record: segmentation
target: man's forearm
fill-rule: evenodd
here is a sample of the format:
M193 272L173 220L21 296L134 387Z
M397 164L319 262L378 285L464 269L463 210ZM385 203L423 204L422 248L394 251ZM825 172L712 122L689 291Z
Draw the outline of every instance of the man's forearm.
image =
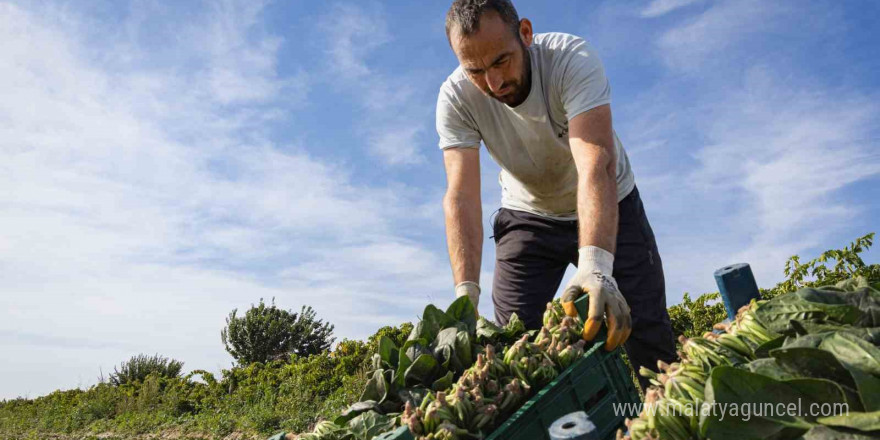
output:
M618 226L618 209L616 176L610 168L606 166L588 170L580 174L578 181L577 205L579 224L579 247L590 245L602 248L613 254L616 252L616 241Z
M447 242L451 265L455 284L465 281L479 282L479 276L481 264L481 256L483 236L482 225L482 213L480 201L466 195L457 194L451 195L447 194L444 200Z
M570 145L578 172L577 203L579 226L579 247L592 245L614 254L616 250L616 243L618 224L618 213L616 167L617 162L610 106L606 104L575 116L570 122Z

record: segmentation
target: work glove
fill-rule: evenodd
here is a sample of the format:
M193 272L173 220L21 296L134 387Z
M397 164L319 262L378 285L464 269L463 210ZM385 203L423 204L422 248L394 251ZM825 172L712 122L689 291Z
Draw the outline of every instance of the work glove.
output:
M567 316L577 316L577 312L574 306L574 300L584 293L589 294L589 310L582 334L583 338L588 341L594 339L600 328L603 320L607 319L608 334L605 345L606 351L611 351L624 343L630 335L632 326L629 306L620 291L615 280L612 276L614 255L605 250L594 246L583 246L578 251L579 255L577 271L568 284L561 300Z
M479 303L479 299L481 291L479 286L476 282L470 281L464 281L455 286L455 292L456 298L463 296L468 296L473 306L477 316L479 317L478 307Z

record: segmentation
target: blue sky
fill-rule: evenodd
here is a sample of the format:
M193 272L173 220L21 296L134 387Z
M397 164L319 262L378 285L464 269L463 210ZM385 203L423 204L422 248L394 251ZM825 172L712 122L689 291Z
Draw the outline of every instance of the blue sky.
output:
M228 312L272 297L284 309L312 305L320 317L335 324L337 338L363 338L384 325L414 320L428 302L446 306L453 297L440 204L446 181L434 127L434 108L438 86L457 64L444 38L443 21L448 2L270 2L228 0L208 2L136 1L0 2L0 199L0 394L0 398L42 395L56 389L88 386L132 354L157 352L184 361L186 369L220 370L232 364L219 339ZM785 258L796 253L808 258L879 228L880 140L878 3L870 1L821 1L799 2L665 0L586 2L516 1L520 15L531 19L536 32L557 31L582 35L598 49L612 84L614 125L627 150L665 263L669 304L679 303L683 294L716 290L711 272L731 262L749 262L763 287L780 281ZM499 204L498 167L482 154L484 224ZM492 240L485 240L481 313L491 316Z

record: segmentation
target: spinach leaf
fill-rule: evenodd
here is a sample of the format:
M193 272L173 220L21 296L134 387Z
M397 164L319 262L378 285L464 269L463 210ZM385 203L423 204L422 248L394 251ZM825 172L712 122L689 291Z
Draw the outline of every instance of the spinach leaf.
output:
M332 421L334 424L342 426L347 424L347 422L360 414L369 411L378 411L379 407L376 401L372 400L367 400L352 404L352 405Z
M408 400L412 404L414 408L420 406L422 402L430 391L426 388L422 386L416 386L412 387L399 389L398 396L404 405Z
M857 337L846 333L833 333L824 338L820 344L820 348L830 352L839 360L843 363L862 370L875 376L880 377L880 349Z
M415 385L431 384L438 370L439 366L433 355L429 354L422 354L407 368L403 376L404 384L408 386Z
M447 308L446 315L458 322L461 322L465 324L469 334L475 335L477 322L476 311L473 306L473 304L467 296L463 296L458 298Z
M851 412L845 415L832 416L828 417L823 417L816 420L821 424L831 426L836 426L856 429L862 431L880 431L880 411L872 412Z
M796 292L776 297L760 307L755 312L757 318L767 329L779 333L793 333L790 323L791 319L797 320L823 322L830 320L842 324L853 324L861 317L861 313L857 307L848 304L812 302L797 294L806 290L816 290L814 289L802 289ZM808 298L818 298L818 297L805 294Z
M797 404L799 398L804 400L804 395L793 388L769 377L728 366L721 366L713 369L707 382L705 390L706 403L714 410L701 412L700 428L703 438L737 438L752 439L765 438L789 434L799 435L807 431L812 425L806 421L788 415L783 412L762 416L740 413L742 409L751 409L768 401L768 396L772 396L772 404Z
M372 375L368 381L363 392L358 400L363 401L371 400L380 403L386 399L390 386L387 382L382 370L377 370L372 373Z
M839 332L851 334L859 338L867 341L875 346L880 344L880 327L858 327L846 325L825 324L793 320L789 323L798 335L809 335L833 332Z
M701 430L708 438L793 438L808 431L812 425L807 418L792 415L785 411L766 411L767 404L777 407L786 407L828 403L832 404L845 402L845 397L841 389L831 381L805 378L780 381L766 376L730 366L721 366L713 369L707 382L705 393L707 403L728 408L726 414L705 414L701 419ZM747 407L752 413L745 413ZM743 411L739 415L735 411Z
M773 359L789 373L799 377L824 378L855 390L856 384L846 367L829 352L817 348L805 347L788 347L775 349L770 352Z
M520 319L516 313L512 313L507 323L504 327L504 335L508 340L512 340L516 339L526 332L526 328L524 322L520 320Z
M858 392L862 402L865 411L876 411L880 410L880 379L856 368L848 368L857 386Z
M434 382L431 388L434 391L445 391L451 388L453 384L454 376L452 371L449 371L445 376L441 377Z
M503 336L503 329L493 322L481 316L477 321L476 334L476 339L478 343L485 344L496 344L499 342L499 338Z
M393 419L379 413L370 411L364 413L349 421L348 426L355 435L358 440L371 440L375 437L387 431L390 431L394 426Z
M453 325L457 322L456 319L451 317L430 303L423 311L422 318L414 327L408 339L410 340L419 339L424 339L432 342L436 337L438 332L442 329Z
M779 336L769 341L764 343L753 349L755 357L760 358L766 358L770 356L769 354L770 350L781 347L784 343L787 337L783 336Z
M856 290L867 287L871 287L868 280L864 277L860 276L851 278L841 281L834 285L834 287L843 291L848 292L856 291Z
M472 351L471 339L469 333L460 330L456 335L455 342L454 340L455 356L457 357L458 361L465 369L470 367L474 362L474 358Z
M455 327L449 327L440 331L433 345L433 352L434 356L445 368L463 372L463 368L459 370L460 365L455 358L455 353L456 337L459 330Z
M803 435L803 440L871 440L876 439L876 437L863 434L858 431L829 427L827 426L818 425L813 427L810 431Z
M794 379L796 376L788 372L772 358L761 358L748 363L745 366L749 371L779 380Z
M850 368L839 360L831 353L822 349L805 347L786 347L771 351L771 356L789 372L797 376L829 379L838 384L845 392L850 409L858 411L864 409L873 410L876 405L880 405L880 380L876 379L857 369Z
M378 352L382 360L387 366L387 368L396 368L399 360L399 350L395 343L391 339L384 335L380 338Z
M416 359L423 354L430 353L427 347L428 344L426 340L422 339L413 339L405 342L403 346L399 351L398 361L395 382L398 387L403 387L405 384L405 373Z

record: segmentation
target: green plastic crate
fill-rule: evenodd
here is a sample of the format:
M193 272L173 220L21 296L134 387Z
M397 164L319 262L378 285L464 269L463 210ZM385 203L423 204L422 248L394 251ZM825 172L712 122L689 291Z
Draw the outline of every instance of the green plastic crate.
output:
M623 404L640 402L639 396L618 350L609 353L604 350L604 342L598 342L584 356L563 372L552 382L543 388L490 435L486 440L550 440L548 429L556 419L575 411L585 411L593 424L598 428L600 438L614 438L616 430L622 427L625 418L635 416L633 406L629 407L630 412L616 414L615 406L619 406L618 410L622 411L627 408Z
M486 440L550 440L548 430L556 419L575 411L585 411L591 421L599 431L599 438L613 439L618 428L623 427L624 418L636 416L635 405L642 401L630 375L629 369L621 357L622 347L608 353L604 348L607 331L604 323L596 337L597 342L582 357L536 394L491 434ZM589 299L586 295L574 302L580 316L585 319L588 313ZM616 413L615 406L620 411Z
M585 411L591 421L599 431L599 438L613 439L618 428L622 428L625 418L636 416L634 404L640 403L640 397L631 378L629 370L621 356L621 347L609 353L604 348L604 342L607 331L603 323L595 344L578 360L543 388L489 435L485 440L550 440L548 431L554 420L576 411ZM414 440L413 434L405 426L374 438L374 440ZM588 298L584 296L574 303L581 317L587 316ZM619 407L620 412L616 413L615 406Z

